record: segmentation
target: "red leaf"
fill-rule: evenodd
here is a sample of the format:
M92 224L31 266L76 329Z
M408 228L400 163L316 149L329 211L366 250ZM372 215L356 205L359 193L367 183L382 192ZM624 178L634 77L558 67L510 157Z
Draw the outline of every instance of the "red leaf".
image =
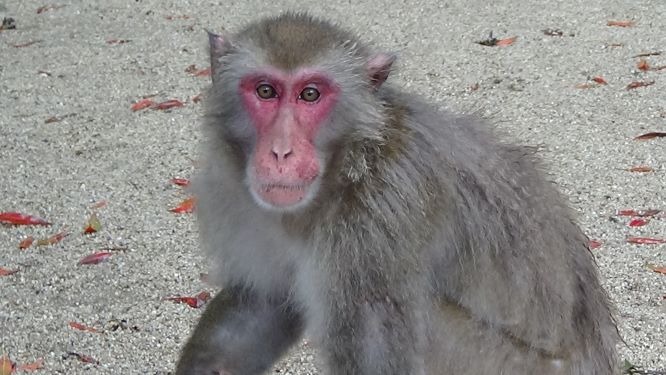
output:
M627 209L623 210L618 210L616 213L617 216L628 216L647 217L651 217L656 215L660 213L662 211L656 209L640 210Z
M101 228L101 223L98 218L96 214L96 213L93 212L90 217L84 228L83 234L89 234L94 233L100 230Z
M628 84L626 88L627 90L636 89L636 88L649 86L655 83L654 79L653 81L635 81Z
M0 267L0 276L7 276L12 275L18 272L19 271L18 269L12 270L2 267Z
M497 40L496 45L497 46L501 47L505 47L511 45L517 40L517 36L513 36L515 37L511 37Z
M647 61L647 60L641 58L637 63L637 68L642 71L646 71L650 70L650 67L648 62Z
M606 85L607 83L605 79L603 77L599 76L596 76L592 78L593 81L601 85Z
M71 328L87 332L96 333L100 333L100 331L94 327L90 327L81 323L70 321L68 324Z
M631 237L627 238L627 243L638 244L662 244L666 243L665 239L652 238L642 237Z
M90 363L98 365L101 363L92 357L87 355L86 355L73 352L67 352L68 356L77 358L80 361L84 363Z
M193 212L196 204L196 199L195 197L191 197L184 200L177 206L169 210L172 212L177 213L189 213Z
M69 233L68 233L64 231L57 233L47 238L38 239L36 245L39 246L53 245L63 240L63 239L69 235Z
M652 172L653 170L653 168L648 166L634 166L628 169L628 171L632 172L643 173Z
M633 139L636 140L648 140L659 137L666 137L666 132L650 132L638 136Z
M145 98L147 99L142 99L138 101L131 106L131 110L135 112L152 106L156 103L150 99Z
M78 263L80 265L93 265L98 264L107 260L113 253L112 252L104 251L100 251L102 252L97 252L89 255L81 259Z
M184 303L193 308L199 308L203 306L211 297L210 293L206 291L203 291L192 297L182 296L168 297L165 299L177 303Z
M647 264L647 267L651 270L657 273L664 274L666 275L666 266L658 266L650 264Z
M16 212L2 212L0 215L0 223L6 224L19 225L52 225L44 219L34 216L23 214Z
M207 77L211 75L211 68L209 67L210 68L205 68L195 72L193 75L197 77Z
M626 20L616 21L610 20L607 22L607 26L627 27L633 27L635 24L635 22L630 20Z
M648 224L649 220L641 218L633 218L628 224L628 226L633 227L639 227Z
M181 107L185 104L179 100L175 99L171 99L154 105L150 108L157 110L165 110L177 107Z
M595 240L590 240L589 243L589 248L592 249L596 249L600 247L601 247L602 243L601 241Z
M29 363L16 366L16 371L32 372L43 368L44 361L41 357L35 361L30 363Z
M174 184L176 185L185 187L189 185L190 183L191 182L187 179L185 178L172 178L170 181Z
M19 249L24 250L30 247L32 244L34 240L34 237L30 236L28 236L19 243Z

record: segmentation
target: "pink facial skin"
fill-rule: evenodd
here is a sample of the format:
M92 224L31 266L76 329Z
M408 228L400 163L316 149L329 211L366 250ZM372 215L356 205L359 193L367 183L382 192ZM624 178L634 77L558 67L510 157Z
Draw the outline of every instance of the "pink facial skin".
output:
M257 141L250 163L248 174L252 193L261 205L280 210L286 210L306 204L311 191L316 188L321 169L321 163L314 144L315 137L336 103L340 88L324 73L311 70L301 70L289 73L273 69L264 69L246 76L241 80L239 88L244 106L248 112L256 129ZM316 100L308 102L300 94L307 88L314 88L320 93ZM262 98L256 90L263 85L269 85L274 89L275 97Z

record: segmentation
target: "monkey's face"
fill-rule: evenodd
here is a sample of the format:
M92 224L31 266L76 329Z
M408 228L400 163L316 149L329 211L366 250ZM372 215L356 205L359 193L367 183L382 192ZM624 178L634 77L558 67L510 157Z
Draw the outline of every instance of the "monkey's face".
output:
M317 70L301 69L289 73L271 68L253 72L240 79L239 90L242 103L248 114L256 136L253 150L249 157L246 174L250 192L260 206L277 211L290 211L306 206L316 194L322 173L323 160L314 141L325 125L337 100L340 90L331 77Z

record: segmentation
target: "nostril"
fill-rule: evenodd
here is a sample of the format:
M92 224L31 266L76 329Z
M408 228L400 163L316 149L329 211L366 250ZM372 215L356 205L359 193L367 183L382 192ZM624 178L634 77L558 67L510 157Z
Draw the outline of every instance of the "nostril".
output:
M282 149L275 147L272 150L273 157L278 161L284 160L288 158L293 153L291 149L289 148Z

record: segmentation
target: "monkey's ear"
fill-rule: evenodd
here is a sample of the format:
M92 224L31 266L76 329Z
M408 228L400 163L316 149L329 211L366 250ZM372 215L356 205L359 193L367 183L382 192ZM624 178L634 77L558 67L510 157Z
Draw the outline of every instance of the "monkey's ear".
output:
M226 54L231 48L231 44L228 37L222 35L216 34L206 29L208 35L211 67L211 75L215 80L216 71L218 71L220 67L220 58Z
M370 57L366 64L366 70L367 70L371 85L376 89L388 78L392 65L397 57L395 54L389 53L379 53Z

